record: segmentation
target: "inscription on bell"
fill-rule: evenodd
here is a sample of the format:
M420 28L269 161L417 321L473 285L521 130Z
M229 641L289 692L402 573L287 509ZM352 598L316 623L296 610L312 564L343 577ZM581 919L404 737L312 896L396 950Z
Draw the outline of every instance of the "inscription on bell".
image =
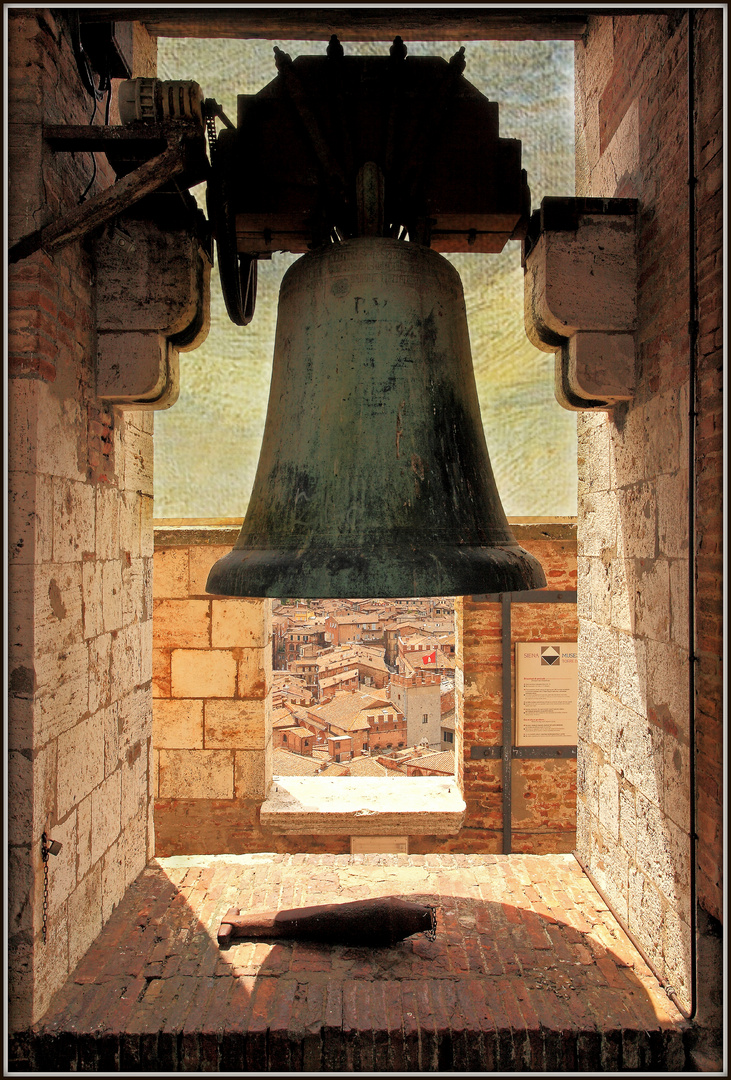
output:
M433 596L522 590L546 584L539 563L516 544L499 500L487 454L472 365L463 294L458 273L445 258L419 244L374 236L348 240L311 252L289 267L281 288L269 406L261 454L246 518L234 551L214 565L206 588L214 594L241 596Z

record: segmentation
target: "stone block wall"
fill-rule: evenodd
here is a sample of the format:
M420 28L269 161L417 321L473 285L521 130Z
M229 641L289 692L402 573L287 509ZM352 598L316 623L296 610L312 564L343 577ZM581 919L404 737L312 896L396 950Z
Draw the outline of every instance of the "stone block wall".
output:
M95 397L94 269L84 244L76 242L49 254L41 251L11 266L8 273L9 553L9 665L8 750L9 926L10 1025L17 1029L35 1020L97 935L112 910L152 853L151 728L150 688L152 633L152 422L150 414L115 414ZM42 139L42 123L89 124L94 105L82 86L73 57L68 18L60 11L18 9L8 12L9 166L9 238L12 243L76 206L93 174L90 154L53 154ZM135 28L135 73L152 74L156 48L142 29ZM43 941L44 880L40 841L44 832L63 845L60 854L48 862L47 935ZM92 196L115 179L99 154ZM104 106L97 105L94 123L104 123Z
M203 592L210 566L231 549L238 535L239 525L179 520L156 524L155 550L153 656L154 743L157 766L155 823L157 855L261 851L345 853L350 851L350 835L278 835L260 825L259 811L271 778L272 737L266 688L271 670L271 614L269 600L217 599ZM499 604L473 604L468 598L456 600L456 755L458 775L468 807L464 827L456 837L411 836L409 849L415 853L437 851L502 852L502 794L499 761L464 761L471 744L501 743L501 657ZM575 836L575 762L551 760L515 762L513 784L513 842L515 851L548 852L571 851ZM514 525L519 541L542 561L551 589L575 589L575 524ZM573 605L515 605L513 640L576 640L576 617Z
M258 805L265 796L272 771L272 726L265 721L271 700L267 693L272 664L271 605L266 600L214 598L205 593L205 584L211 564L231 548L209 544L157 548L154 559L154 629L153 724L155 755L155 790L161 814L182 799L231 800L243 805Z
M578 849L581 857L659 971L689 1007L691 978L692 869L698 869L699 904L713 917L720 916L721 726L720 703L721 387L721 12L695 10L696 62L703 61L703 77L696 80L695 124L698 218L695 242L689 233L688 90L688 12L673 13L590 18L588 33L576 51L577 195L634 197L639 200L638 263L637 394L632 402L609 413L579 414L579 500L578 575L580 630L580 746L578 786ZM699 296L698 418L689 433L691 359L689 279L692 243L696 244ZM697 555L696 702L689 701L689 543ZM691 868L691 714L696 726L698 862ZM695 439L695 537L689 528L689 435Z
M503 851L502 789L502 762L498 759L470 759L470 746L502 746L502 612L500 603L478 602L466 596L462 601L464 684L464 794L467 810L460 840L465 851L498 853ZM518 852L544 853L573 851L576 837L576 761L551 759L515 759L512 764L512 850ZM576 526L572 521L537 524L511 524L519 544L539 559L546 574L548 590L576 590ZM515 604L511 605L511 670L513 714L515 718L515 641L576 641L578 628L575 604Z

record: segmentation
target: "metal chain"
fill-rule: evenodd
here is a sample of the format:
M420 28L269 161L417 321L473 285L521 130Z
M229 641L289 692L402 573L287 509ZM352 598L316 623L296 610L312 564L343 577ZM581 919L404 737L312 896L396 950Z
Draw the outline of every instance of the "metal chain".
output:
M42 855L44 874L44 880L43 903L42 909L43 913L42 932L43 943L46 944L47 938L48 898L49 889L48 880L48 866L49 850L47 842L48 838L45 832L42 835Z
M428 940L433 941L436 939L437 929L437 918L436 907L431 905L427 905L430 912L431 922L430 930L423 931Z

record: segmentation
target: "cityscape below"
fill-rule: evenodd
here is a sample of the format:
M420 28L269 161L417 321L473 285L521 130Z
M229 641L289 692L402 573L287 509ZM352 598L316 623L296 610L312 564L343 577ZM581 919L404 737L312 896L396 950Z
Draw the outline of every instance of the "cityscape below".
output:
M455 698L454 693L455 645L454 597L411 598L401 599L287 599L273 605L273 770L275 776L411 777L416 776L450 777L454 775Z

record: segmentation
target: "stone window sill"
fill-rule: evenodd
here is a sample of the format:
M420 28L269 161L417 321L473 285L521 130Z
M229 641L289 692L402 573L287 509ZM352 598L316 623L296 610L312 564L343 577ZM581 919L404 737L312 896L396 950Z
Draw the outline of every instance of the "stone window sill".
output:
M426 835L450 836L458 834L464 819L466 805L456 780L430 777L392 779L386 778L306 777L283 776L274 778L268 797L261 806L261 826L278 834L314 833L332 835Z

